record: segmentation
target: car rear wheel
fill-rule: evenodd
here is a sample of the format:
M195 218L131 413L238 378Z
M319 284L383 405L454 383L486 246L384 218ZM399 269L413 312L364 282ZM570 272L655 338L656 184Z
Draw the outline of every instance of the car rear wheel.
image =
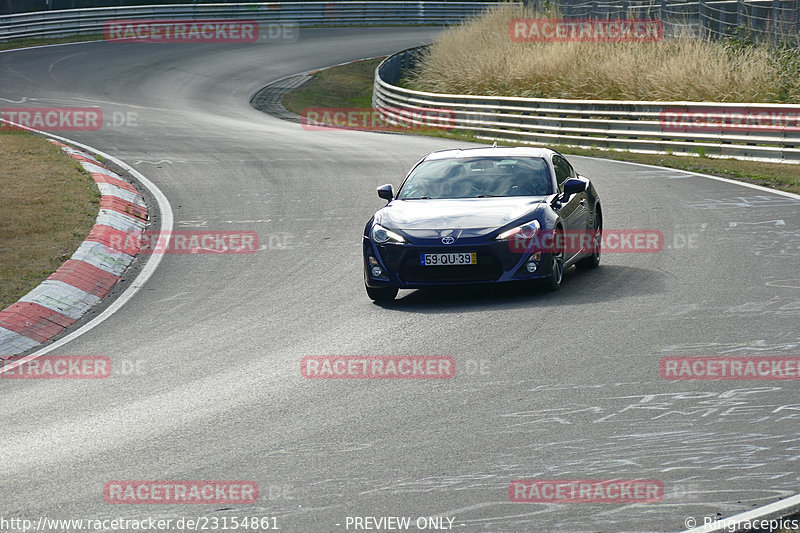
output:
M581 260L576 263L576 267L583 269L590 269L598 267L600 263L600 259L602 238L602 220L598 212L595 218L593 233L593 245L594 249L592 255Z
M394 300L398 292L398 288L387 287L373 288L365 286L369 298L375 302L388 302Z

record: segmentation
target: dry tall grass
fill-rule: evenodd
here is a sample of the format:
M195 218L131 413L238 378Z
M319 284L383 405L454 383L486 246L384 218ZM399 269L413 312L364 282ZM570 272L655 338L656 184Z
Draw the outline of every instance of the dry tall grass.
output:
M777 50L766 45L747 46L730 42L712 42L689 36L668 38L654 43L630 42L608 43L574 42L513 42L508 33L509 22L515 18L549 17L554 14L535 13L515 6L502 6L487 13L481 18L447 30L441 34L407 84L416 89L436 92L554 98L750 102L800 102L800 77L797 72L800 56L796 50Z

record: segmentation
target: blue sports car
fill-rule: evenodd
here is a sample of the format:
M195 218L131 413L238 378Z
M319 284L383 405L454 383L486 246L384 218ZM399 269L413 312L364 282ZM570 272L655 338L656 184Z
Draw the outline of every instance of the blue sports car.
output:
M520 147L512 148L492 147L429 153L413 167L396 193L390 184L377 187L378 195L389 203L377 211L366 225L363 237L364 280L368 297L377 302L394 300L399 288L420 288L439 285L525 281L539 281L554 291L560 287L564 270L574 264L580 267L593 268L599 266L602 213L599 199L591 182L577 173L563 155L551 149Z

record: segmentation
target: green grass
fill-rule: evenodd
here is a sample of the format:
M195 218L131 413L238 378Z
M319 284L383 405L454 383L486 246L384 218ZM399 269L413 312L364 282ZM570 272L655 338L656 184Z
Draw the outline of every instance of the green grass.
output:
M624 151L610 151L593 148L582 149L563 146L550 146L563 153L655 165L723 177L800 194L800 165L709 158L705 152L692 156L641 154ZM283 98L283 105L289 110L300 115L303 108L316 107L371 107L374 71L380 60L374 59L331 68L315 74L311 85L289 93ZM429 135L469 142L483 142L472 132L438 132ZM501 143L511 146L515 143Z
M0 131L0 247L0 310L6 307L34 288L71 256L92 228L98 213L100 194L91 176L73 159L59 148L38 135L14 131Z
M321 71L315 74L311 84L299 91L293 91L284 96L282 104L289 110L300 115L303 109L314 107L357 108L372 108L372 81L375 69L383 58L370 59ZM370 80L368 90L364 86L365 80Z
M99 40L103 40L103 35L99 33L97 34L91 34L67 37L53 38L44 38L16 39L8 41L0 42L0 50L5 50L28 47L39 46L54 44L59 44Z

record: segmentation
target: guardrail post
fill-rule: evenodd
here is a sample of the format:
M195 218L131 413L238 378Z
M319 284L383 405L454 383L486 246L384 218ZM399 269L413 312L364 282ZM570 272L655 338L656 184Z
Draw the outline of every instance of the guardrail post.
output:
M706 16L705 0L699 0L698 5L698 15L701 38L706 38L708 35L706 23Z
M736 9L736 23L737 29L741 27L745 24L745 9L744 0L737 0Z
M794 41L795 46L800 46L800 0L795 0L795 4L793 12L793 17L795 29L794 33L795 37L795 43Z
M772 23L772 39L775 45L779 40L780 13L780 0L772 0L772 15L771 19Z
M724 13L724 21L721 22L720 27L720 31L723 35L727 36L731 34L732 30L735 30L736 25L736 21L738 14L738 6L734 4L735 5L726 5Z
M795 30L796 40L800 41L800 0L796 0L795 4L794 15L795 26ZM795 45L800 46L800 42L796 42L795 41Z

